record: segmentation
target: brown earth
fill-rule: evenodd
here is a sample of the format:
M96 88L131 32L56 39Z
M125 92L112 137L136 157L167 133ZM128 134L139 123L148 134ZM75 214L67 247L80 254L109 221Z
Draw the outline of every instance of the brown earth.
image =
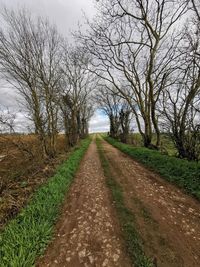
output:
M0 135L0 231L9 220L16 216L23 206L25 205L32 194L39 186L47 181L49 177L53 175L57 166L67 158L67 154L65 150L65 145L64 136L60 135L58 138L58 142L57 146L58 150L58 154L56 158L47 161L42 158L42 153L40 145L35 135Z
M88 150L81 164L72 186L64 204L61 216L56 226L56 233L54 239L47 249L44 257L40 259L37 265L41 267L48 266L52 267L57 266L77 267L81 266L88 267L93 266L98 267L131 266L128 258L124 250L124 245L121 238L120 229L112 203L108 190L105 184L105 179L99 158L95 142L93 141Z
M126 206L135 213L136 224L144 242L144 249L147 255L157 260L157 266L162 267L200 267L200 207L199 202L159 177L158 175L148 170L140 164L110 145L106 142L102 140L105 155L110 165L112 176L121 186L123 190ZM120 265L125 267L126 265Z

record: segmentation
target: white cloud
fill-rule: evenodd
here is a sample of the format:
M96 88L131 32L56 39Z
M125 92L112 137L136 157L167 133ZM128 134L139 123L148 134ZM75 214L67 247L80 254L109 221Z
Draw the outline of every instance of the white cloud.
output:
M89 131L90 133L101 132L108 132L109 130L109 122L108 117L104 115L101 111L97 110L91 119L89 125Z

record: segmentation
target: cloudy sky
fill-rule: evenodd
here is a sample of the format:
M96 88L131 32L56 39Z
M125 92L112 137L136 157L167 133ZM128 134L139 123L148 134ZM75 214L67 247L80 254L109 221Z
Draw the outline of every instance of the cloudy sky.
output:
M83 14L85 13L87 17L92 18L95 14L95 0L0 0L0 10L5 5L12 8L27 7L35 15L39 15L47 17L51 22L57 25L59 31L65 36L69 39L71 38L70 33L76 30L78 23L83 25L84 21ZM0 80L0 106L9 107L12 112L15 112L16 116L16 120L18 125L18 130L24 128L27 123L27 119L25 118L24 113L17 100L19 98L13 88L9 86L4 82ZM90 122L90 132L108 131L108 119L100 111L96 111Z

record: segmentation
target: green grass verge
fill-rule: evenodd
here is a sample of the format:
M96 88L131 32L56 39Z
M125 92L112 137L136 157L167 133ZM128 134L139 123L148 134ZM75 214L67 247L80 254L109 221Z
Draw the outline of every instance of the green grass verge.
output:
M103 138L112 145L148 167L160 174L164 178L169 181L177 185L182 188L188 193L194 196L200 201L200 163L187 161L188 160L181 159L171 156L161 154L160 152L141 147L134 147L130 145L124 144L113 139L109 137L105 137Z
M135 267L152 267L153 265L151 261L145 254L143 250L142 239L136 229L136 226L134 214L125 206L123 195L123 191L121 187L112 176L110 169L109 164L104 154L100 139L98 137L96 141L97 144L99 155L106 179L107 186L110 188L115 205L123 232L124 237L129 255L132 262Z
M23 209L19 215L6 226L0 236L0 267L29 267L34 266L35 259L40 255L42 255L53 234L53 227L59 214L61 205L68 190L82 158L90 143L90 139L86 139L81 142L80 146L73 151L65 163L62 164L58 169L56 173L48 182L48 183L40 187L35 193L27 206Z
M171 156L176 156L178 153L177 149L176 149L174 144L169 135L165 134L166 133L161 133L160 137L161 139L161 147L163 151L164 152ZM142 137L140 133L131 133L129 137L130 138L130 142L136 147L142 147L143 145L143 141ZM153 133L152 136L152 144L156 145L157 138L155 133Z

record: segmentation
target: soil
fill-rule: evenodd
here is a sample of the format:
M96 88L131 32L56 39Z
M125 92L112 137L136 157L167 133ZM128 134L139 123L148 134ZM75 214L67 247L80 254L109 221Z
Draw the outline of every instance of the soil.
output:
M135 215L136 224L139 232L143 240L145 253L152 258L158 267L196 267L200 266L200 207L199 202L186 194L173 185L167 182L158 175L147 169L143 166L115 148L106 142L102 140L105 155L110 165L112 175L121 186L123 190L126 205ZM120 266L126 266L125 264Z
M93 266L98 267L115 267L113 266L127 267L132 266L130 263L125 251L125 245L121 237L121 233L114 207L112 203L111 197L105 183L105 179L98 154L95 142L93 140L84 158L66 199L62 210L60 218L56 226L55 235L53 240L47 249L44 257L39 260L36 266L42 267L47 266L78 267L80 266L89 267Z

